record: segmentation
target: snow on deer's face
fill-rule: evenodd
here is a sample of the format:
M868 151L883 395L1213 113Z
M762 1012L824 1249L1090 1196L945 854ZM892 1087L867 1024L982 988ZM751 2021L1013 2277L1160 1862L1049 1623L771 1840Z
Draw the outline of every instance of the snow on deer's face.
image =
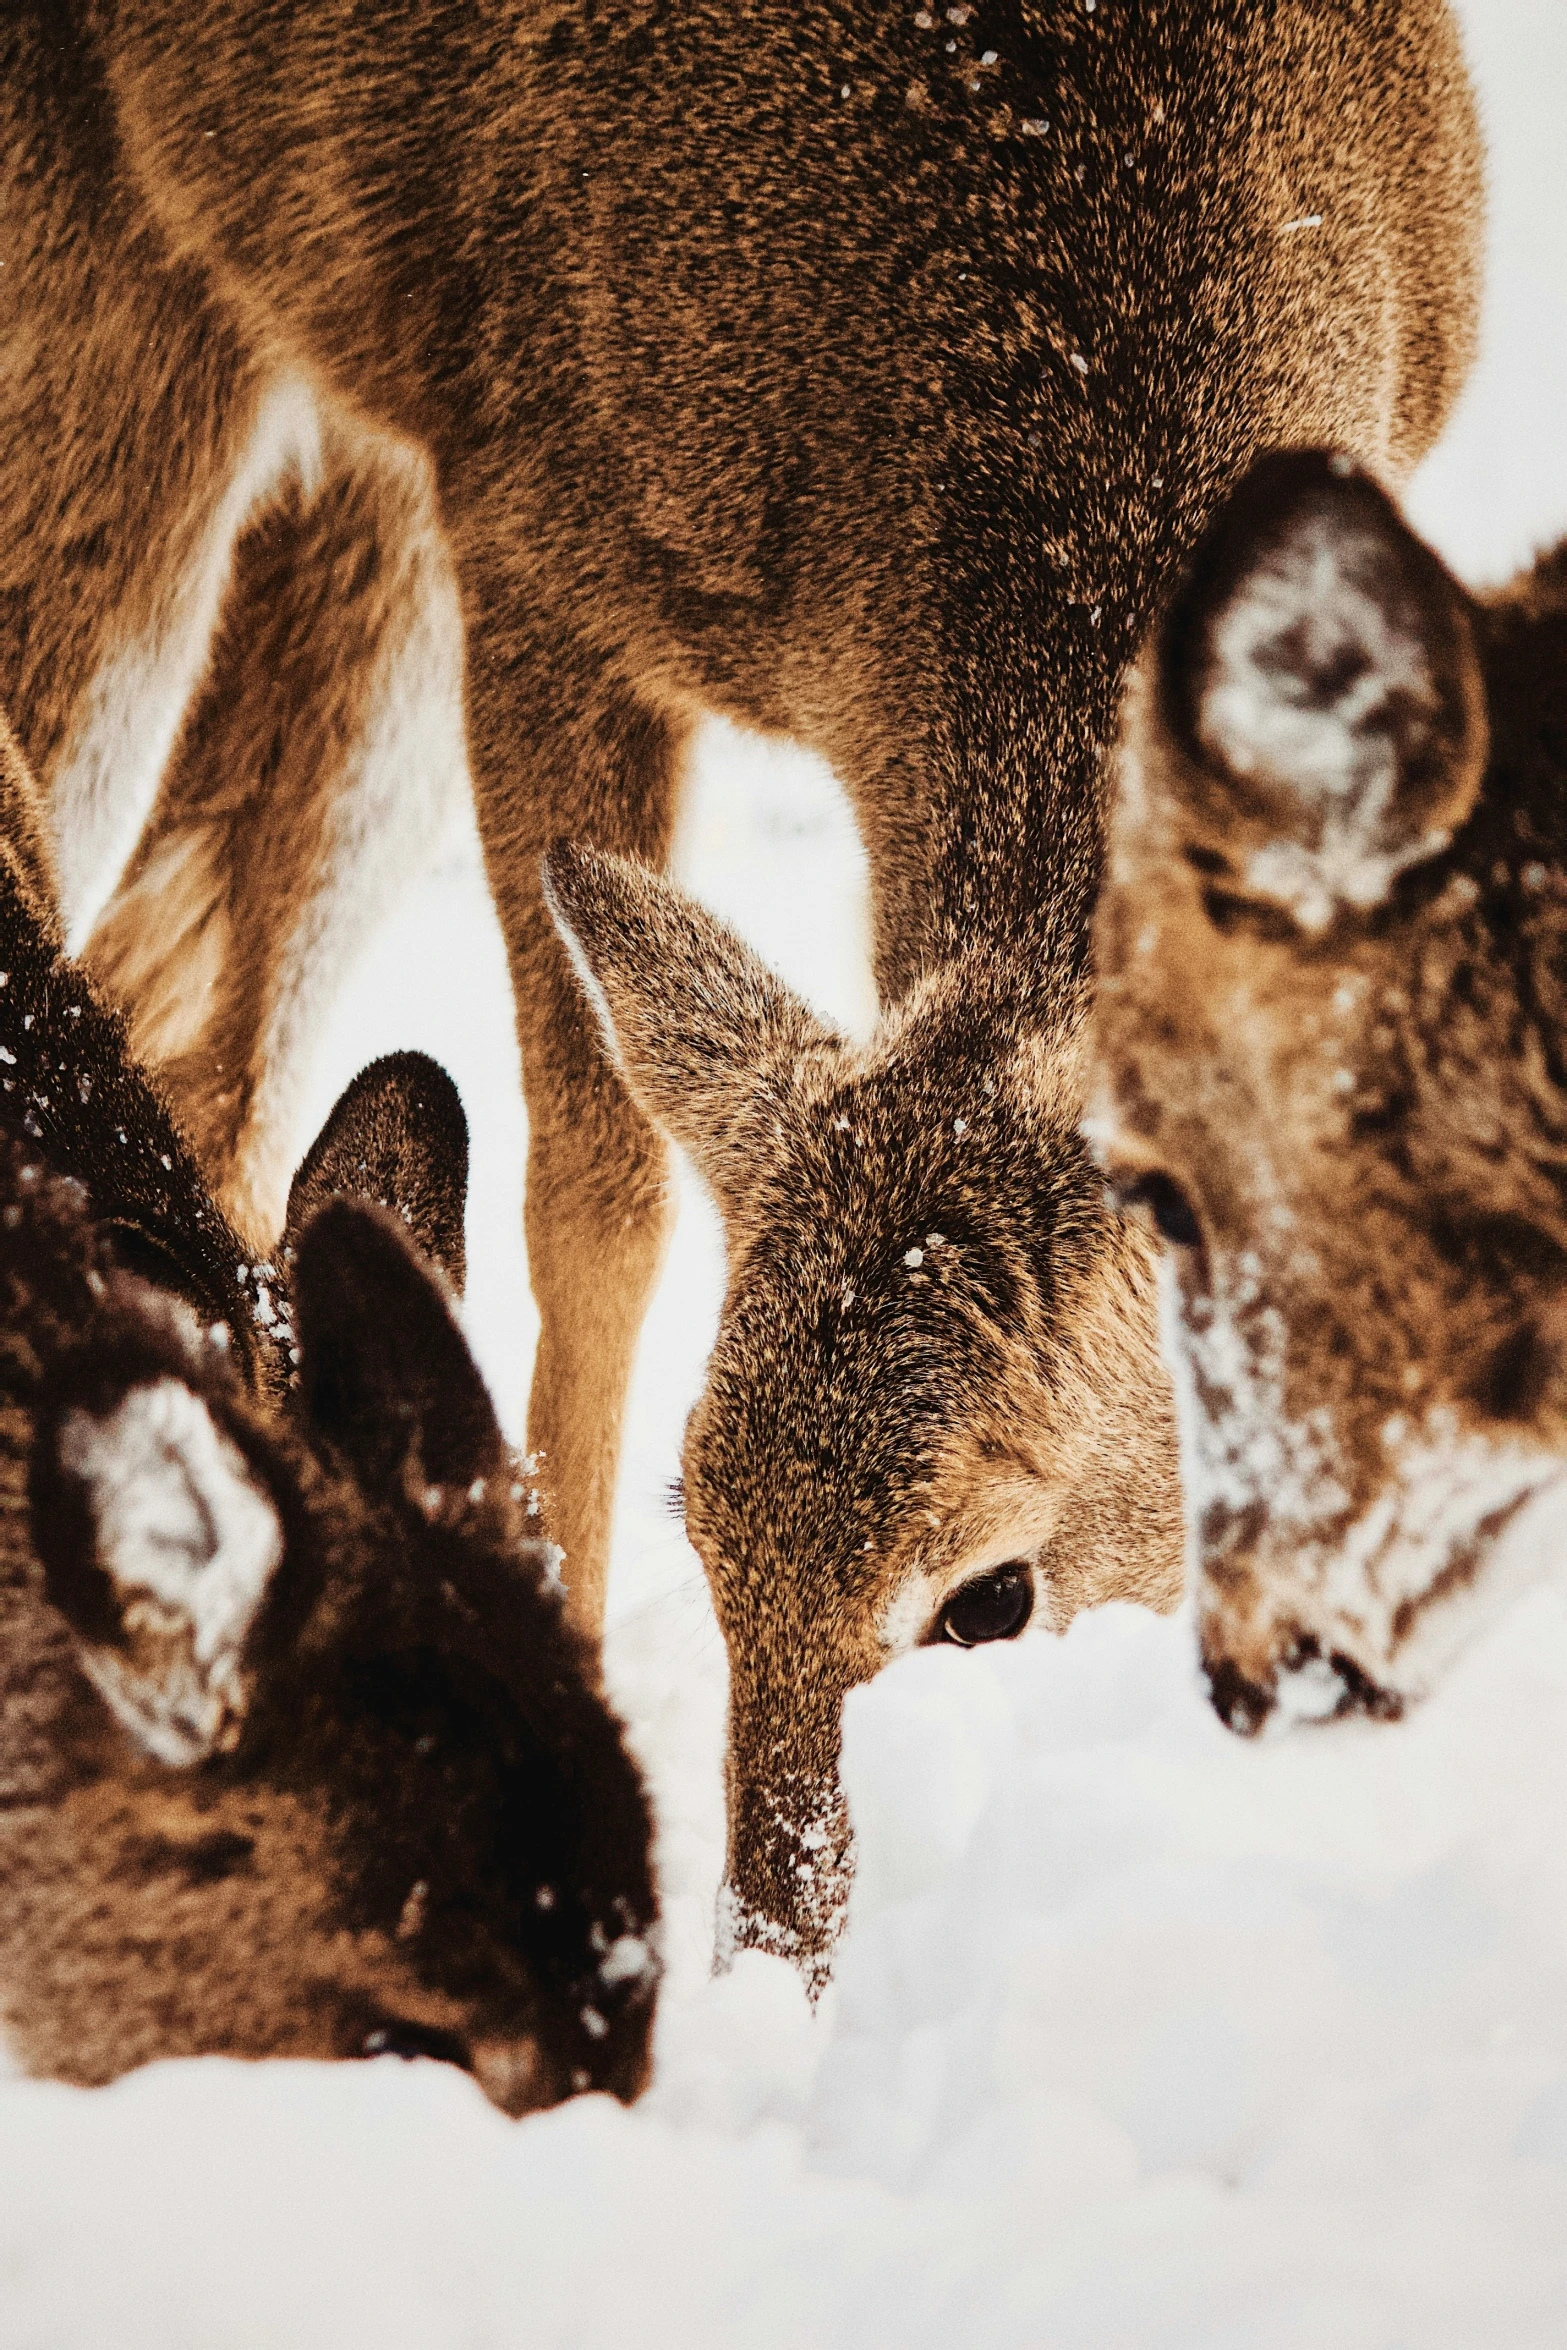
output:
M686 1434L683 1481L686 1527L706 1569L730 1664L728 1869L720 1941L782 1952L819 1986L844 1915L852 1859L837 1763L843 1696L904 1649L938 1639L972 1646L1037 1625L1061 1629L1081 1606L1116 1597L1173 1605L1180 1583L1180 1520L1169 1395L1157 1354L1152 1250L1106 1208L1078 1133L1082 996L1017 1009L1015 977L974 955L914 992L863 1051L836 1039L717 923L650 873L574 851L550 859L558 906L636 1098L696 1157L725 1215L729 1283L707 1379Z
M1567 1440L1567 1105L1559 1086L1567 890L1558 803L1567 698L1559 565L1488 609L1472 605L1372 484L1341 461L1312 455L1265 460L1235 496L1193 563L1131 685L1097 950L1100 973L1089 1133L1115 1190L1165 1235L1164 1338L1177 1389L1189 1534L1205 1667L1216 1706L1234 1728L1358 1709L1389 1716L1421 1692L1506 1577L1492 1562L1499 1533L1557 1472Z

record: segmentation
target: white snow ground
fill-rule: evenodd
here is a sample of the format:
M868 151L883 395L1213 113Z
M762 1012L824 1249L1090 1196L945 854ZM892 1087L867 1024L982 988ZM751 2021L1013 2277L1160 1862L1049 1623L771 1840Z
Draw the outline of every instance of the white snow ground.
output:
M1222 1733L1195 1690L1188 1629L1121 1608L1003 1652L916 1655L850 1701L845 1766L863 1859L838 1986L814 2022L782 1962L751 1953L721 1982L706 1974L719 1854L723 1657L695 1561L661 1502L718 1303L719 1267L712 1222L691 1189L640 1360L614 1570L611 1670L659 1800L669 1963L654 2090L634 2113L595 2098L513 2126L441 2067L163 2065L96 2094L16 2081L0 2088L0 2350L501 2350L848 2350L1038 2350L1532 2349L1567 2341L1567 1599L1549 1578L1477 1647L1438 1698L1396 1731L1346 1725L1252 1748ZM1493 253L1484 358L1461 415L1415 491L1415 515L1466 577L1492 580L1567 526L1566 7L1561 0L1469 0L1464 12L1493 142ZM470 1327L515 1426L533 1332L517 1233L523 1127L500 949L466 832L367 956L323 1054L315 1112L373 1052L419 1043L454 1069L475 1130ZM851 1023L868 1017L856 854L831 781L794 758L712 731L682 851L684 875L820 1004ZM1565 1532L1544 1512L1514 1538L1559 1558Z

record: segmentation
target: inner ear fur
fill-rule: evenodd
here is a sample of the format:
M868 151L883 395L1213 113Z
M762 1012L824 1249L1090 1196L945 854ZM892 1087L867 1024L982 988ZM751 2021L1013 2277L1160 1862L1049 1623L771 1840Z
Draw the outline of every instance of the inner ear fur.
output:
M438 1278L417 1256L400 1221L381 1209L337 1198L317 1211L298 1243L294 1306L302 1362L298 1406L312 1434L325 1438L357 1474L371 1498L405 1490L410 1474L430 1486L461 1485L505 1472L508 1457L488 1391Z
M193 1364L165 1312L141 1302L62 1370L40 1412L35 1431L28 1500L31 1533L47 1596L72 1629L82 1672L143 1753L170 1767L188 1767L237 1742L253 1689L247 1654L252 1631L284 1554L283 1526L269 1482L241 1443L235 1403L218 1366Z
M1322 929L1340 908L1378 904L1398 871L1445 848L1477 799L1489 750L1485 698L1468 597L1376 483L1342 455L1309 450L1265 457L1238 486L1195 551L1156 632L1144 711L1143 778L1175 804L1184 847L1245 895L1280 904L1303 929Z
M439 1267L459 1295L465 1282L465 1218L469 1154L468 1126L457 1087L439 1063L419 1052L403 1052L377 1060L359 1073L341 1095L293 1179L285 1227L285 1246L293 1252L312 1216L334 1196L360 1200L389 1209L407 1226L423 1255Z
M840 1050L841 1039L764 965L736 934L670 882L635 861L560 842L550 852L543 868L547 901L605 1042L630 1092L652 1122L687 1151L721 1198L741 1195L750 1184L766 1136L754 1113L768 1087L789 1083L804 1059Z

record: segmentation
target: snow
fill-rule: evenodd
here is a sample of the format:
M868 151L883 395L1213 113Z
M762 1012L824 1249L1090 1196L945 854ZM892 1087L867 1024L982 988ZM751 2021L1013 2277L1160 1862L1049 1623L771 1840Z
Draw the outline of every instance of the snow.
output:
M691 1183L638 1361L612 1573L609 1676L650 1776L659 1818L666 1970L654 2087L632 2112L597 2097L511 2125L462 2077L433 2065L161 2065L96 2093L16 2080L0 2085L0 2345L18 2350L449 2350L849 2350L1075 2350L1412 2350L1557 2344L1567 2306L1567 1596L1547 1572L1396 1729L1350 1721L1244 1744L1221 1730L1195 1685L1190 1624L1115 1608L1004 1650L915 1652L849 1701L844 1772L861 1862L836 1984L813 2015L786 1963L746 1950L723 1979L709 1975L722 1841L723 1650L697 1564L664 1500L718 1307L722 1271L712 1216ZM1493 137L1493 268L1484 357L1472 391L1410 505L1463 575L1495 578L1567 525L1567 248L1560 235L1567 168L1558 122L1567 36L1561 0L1470 0L1466 20ZM523 1115L501 952L467 821L454 827L419 898L390 915L336 1014L300 1144L352 1072L381 1050L422 1046L453 1069L474 1127L468 1327L515 1433L535 1330L519 1245ZM845 809L821 769L712 728L679 854L683 875L828 1015L862 1033L870 1018L860 871ZM1555 1505L1542 1501L1514 1533L1547 1569L1562 1549Z

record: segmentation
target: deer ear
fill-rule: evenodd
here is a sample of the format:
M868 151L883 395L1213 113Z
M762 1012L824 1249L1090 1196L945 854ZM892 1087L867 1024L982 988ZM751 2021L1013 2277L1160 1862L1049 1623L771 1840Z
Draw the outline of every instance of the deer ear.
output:
M338 1101L294 1177L285 1226L285 1246L294 1250L311 1216L332 1197L357 1198L392 1210L409 1229L422 1253L440 1267L459 1295L465 1280L464 1222L468 1175L468 1128L458 1090L444 1069L426 1055L409 1051L379 1059L357 1075Z
M167 1372L66 1406L41 1432L32 1478L32 1532L50 1598L76 1632L81 1666L117 1718L149 1755L168 1765L189 1766L236 1743L250 1697L245 1645L283 1550L282 1530L272 1496L202 1396L183 1380Z
M606 1043L632 1095L649 1119L688 1152L721 1198L744 1190L754 1169L759 1137L754 1112L767 1084L787 1083L803 1058L837 1051L840 1041L733 932L673 885L637 863L570 844L556 844L544 864L546 900Z
M399 1221L382 1211L340 1198L319 1209L299 1241L294 1294L295 1322L301 1354L300 1409L312 1434L326 1438L373 1494L404 1492L411 1478L421 1488L460 1485L505 1472L509 1460L491 1400L437 1276L418 1259Z
M1435 555L1408 530L1385 493L1346 459L1319 452L1297 452L1263 459L1237 489L1196 551L1156 638L1158 715L1172 756L1165 765L1192 833L1247 894L1280 903L1307 930L1322 929L1339 908L1378 904L1401 869L1444 849L1478 795L1488 749L1484 691L1466 596Z

